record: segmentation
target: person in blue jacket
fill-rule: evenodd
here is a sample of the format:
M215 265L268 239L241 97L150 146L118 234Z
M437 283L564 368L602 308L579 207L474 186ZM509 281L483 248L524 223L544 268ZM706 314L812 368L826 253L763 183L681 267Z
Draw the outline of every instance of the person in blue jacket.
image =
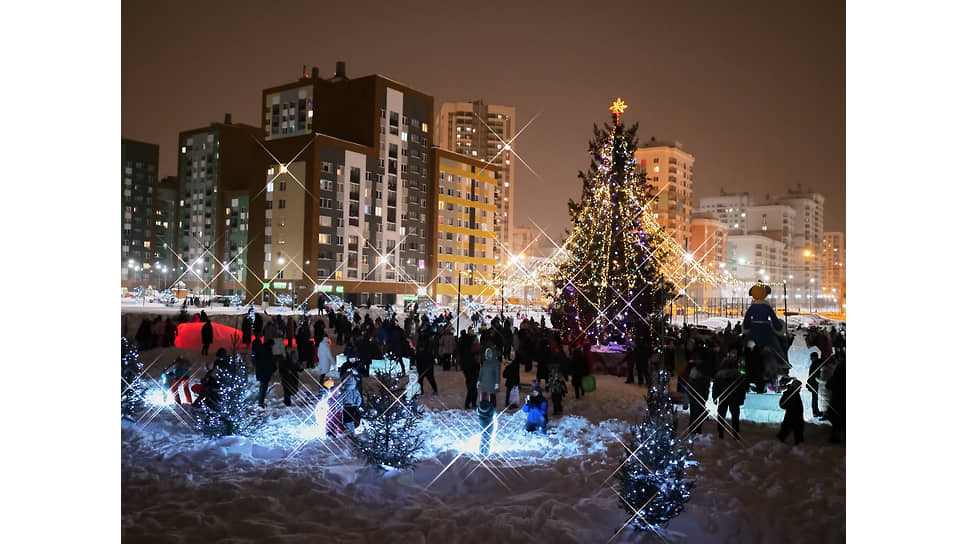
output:
M548 404L546 400L543 396L541 387L535 383L528 398L523 407L523 411L527 414L525 429L528 433L539 429L541 433L546 433Z
M748 291L754 300L746 312L742 325L744 335L756 343L756 348L761 352L768 348L772 351L771 356L782 359L785 352L781 347L778 336L783 330L783 322L779 320L773 308L766 300L771 291L770 286L758 283Z

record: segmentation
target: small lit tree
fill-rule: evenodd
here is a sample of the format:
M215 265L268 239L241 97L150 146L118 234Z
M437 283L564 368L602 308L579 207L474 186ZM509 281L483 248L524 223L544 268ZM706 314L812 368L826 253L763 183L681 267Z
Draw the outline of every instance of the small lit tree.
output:
M695 482L686 478L686 468L696 462L690 461L692 438L678 438L677 433L677 423L673 403L667 388L669 377L667 371L659 371L654 377L648 396L646 412L642 423L631 427L632 441L626 445L630 451L618 476L620 483L621 505L633 517L629 524L637 530L657 530L681 513L690 496Z
M121 337L121 416L131 419L135 418L145 409L145 393L148 385L142 380L143 366L136 346L124 337Z
M214 438L231 435L251 435L266 423L266 413L258 410L256 400L250 399L247 369L242 354L234 354L216 362L214 389L205 393L194 407L195 428L208 438Z
M424 416L422 407L413 399L407 400L399 375L394 373L378 372L372 376L379 382L364 392L362 406L364 424L361 434L349 436L358 457L369 465L399 469L412 467L415 463L414 454L423 447L423 439L419 436L418 423Z

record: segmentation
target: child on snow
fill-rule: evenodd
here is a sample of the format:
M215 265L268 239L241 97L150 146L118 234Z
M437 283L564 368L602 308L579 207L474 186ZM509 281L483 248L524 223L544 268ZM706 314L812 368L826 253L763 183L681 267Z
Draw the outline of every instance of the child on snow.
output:
M342 423L345 430L348 434L354 434L356 427L360 422L362 413L361 412L362 398L360 390L360 379L356 368L350 368L344 376L341 387L343 408Z
M803 442L804 429L803 408L800 392L802 384L799 380L792 378L788 382L779 402L779 406L785 410L784 418L781 424L780 430L777 436L781 442L785 442L786 437L792 431L794 434L795 446Z
M170 371L165 373L165 378L166 384L170 390L176 404L181 404L180 394L181 390L185 389L186 402L191 402L191 398L190 391L186 389L191 373L191 363L183 357L178 357L174 362Z
M543 396L540 386L535 383L530 394L523 407L523 411L527 414L525 429L529 433L539 429L543 435L546 431L547 421L547 402Z
M558 365L551 365L548 372L547 385L552 398L554 409L553 415L559 415L563 410L562 401L567 392L567 383Z

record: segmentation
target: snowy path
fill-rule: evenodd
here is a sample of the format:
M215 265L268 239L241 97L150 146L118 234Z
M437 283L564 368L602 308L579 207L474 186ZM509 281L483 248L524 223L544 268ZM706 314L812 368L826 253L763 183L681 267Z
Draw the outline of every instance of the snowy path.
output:
M482 466L475 453L476 416L462 409L464 394L462 373L436 371L441 394L423 399L430 413L423 425L427 446L415 471L383 475L364 468L349 453L344 439L314 439L306 408L286 408L278 397L270 399L271 426L253 439L230 438L209 442L198 437L172 413L164 410L149 423L122 426L122 529L124 542L401 542L638 542L641 536L627 530L612 538L626 520L609 478L623 460L620 439L629 422L638 422L644 390L613 376L598 376L598 389L581 400L565 399L565 416L550 418L554 434L544 437L523 433L523 413L505 413L500 417L496 453ZM845 541L845 448L826 444L827 428L807 424L807 443L796 447L775 440L776 424L743 422L741 442L715 438L715 424L707 421L694 449L699 464L691 476L698 479L692 500L668 528L691 542L840 542ZM144 361L173 359L177 349L144 353ZM528 384L534 373L521 376Z

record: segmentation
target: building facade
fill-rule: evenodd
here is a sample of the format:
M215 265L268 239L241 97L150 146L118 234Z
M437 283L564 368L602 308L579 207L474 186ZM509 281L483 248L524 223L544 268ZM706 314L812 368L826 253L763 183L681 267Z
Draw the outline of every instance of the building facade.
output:
M747 209L750 205L749 193L738 193L728 194L722 191L720 196L700 198L698 212L703 213L714 213L721 222L727 225L730 235L742 235L747 234Z
M694 156L684 151L682 143L657 141L653 138L636 150L635 155L638 172L642 174L658 195L654 202L653 211L659 224L684 248L688 247L692 209L693 176Z
M157 181L154 193L155 208L153 213L154 225L153 251L154 257L154 266L156 273L161 272L161 280L158 284L162 289L170 286L169 281L174 277L173 272L179 263L177 254L178 242L179 186L177 176L167 176Z
M741 235L729 236L728 243L727 269L733 277L743 282L753 283L757 281L772 282L782 281L782 277L786 270L783 264L783 256L787 248L782 242L760 234Z
M793 278L788 278L788 291L813 299L823 282L823 265L822 261L824 197L809 190L804 191L799 187L779 195L767 195L766 199L769 203L786 205L794 210L791 241L789 246L790 256L790 274Z
M728 228L726 224L720 221L714 213L698 213L693 215L690 227L690 246L689 251L702 266L712 269L725 269L728 258Z
M498 252L496 227L500 211L493 199L500 167L465 155L438 148L432 148L433 169L436 174L435 212L433 220L433 238L436 242L436 252L432 266L436 278L434 291L438 304L456 304L457 296L483 298L489 302L500 293L494 284Z
M470 102L446 102L441 105L436 124L435 143L439 148L484 161L498 168L495 176L496 182L491 199L497 209L495 223L497 238L502 246L510 248L514 225L515 160L510 148L514 145L510 141L516 133L516 111L515 107L488 104L480 100Z
M433 276L428 274L435 247L429 242L435 190L431 161L431 137L433 133L433 97L376 74L351 80L346 76L345 63L338 63L333 78L322 79L317 68L297 81L263 90L261 105L266 151L262 168L266 198L261 288L267 296L289 294L298 301L307 300L317 292L329 293L357 304L396 303L425 291Z
M154 207L155 203L154 190L158 174L159 145L127 139L121 139L121 273L122 287L131 288L158 284L154 277L155 248L154 235Z
M845 234L841 232L824 232L823 237L823 244L822 257L824 274L823 279L822 291L838 311L844 311L846 302L846 263Z
M264 198L262 170L261 128L233 123L229 114L223 122L179 133L178 146L178 247L179 261L173 274L174 284L197 294L246 294L246 281L251 275L252 258L259 255L258 247L261 236L261 219L251 207L261 207Z

